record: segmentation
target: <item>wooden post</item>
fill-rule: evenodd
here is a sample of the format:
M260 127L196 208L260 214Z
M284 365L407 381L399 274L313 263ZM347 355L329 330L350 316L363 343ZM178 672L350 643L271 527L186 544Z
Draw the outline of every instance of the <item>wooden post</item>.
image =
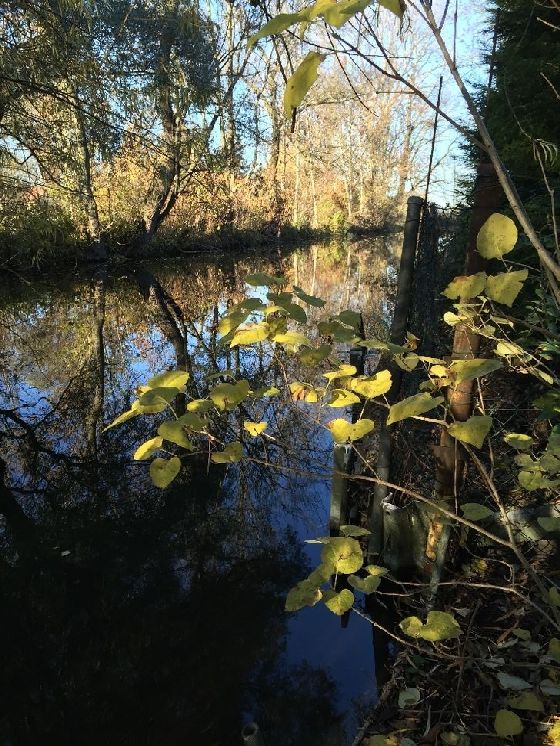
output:
M410 304L414 265L423 203L423 199L417 196L410 196L408 201L398 279L396 303L390 333L390 341L394 344L402 345L405 340ZM368 549L369 554L379 554L383 546L383 514L382 503L387 495L387 489L384 485L376 484L369 508L368 527L371 533ZM386 424L387 412L383 409L379 415L377 423L379 441L376 468L376 476L385 481L390 481L391 463L391 428ZM395 401L399 393L402 371L395 363L388 364L392 377L392 386L386 397L390 403Z

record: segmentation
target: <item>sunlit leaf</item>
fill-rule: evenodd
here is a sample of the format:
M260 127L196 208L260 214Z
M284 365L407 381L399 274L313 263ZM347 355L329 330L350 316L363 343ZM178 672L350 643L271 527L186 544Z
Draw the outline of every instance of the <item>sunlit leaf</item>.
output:
M267 422L260 422L244 421L243 428L253 437L257 437L265 431L267 427Z
M153 377L147 382L147 385L151 390L159 387L169 387L179 389L185 386L189 379L189 373L178 370L174 370L161 373Z
M198 399L189 402L186 407L187 410L193 412L203 414L207 412L212 409L213 405L211 401L207 399Z
M486 287L486 295L491 299L498 303L511 307L519 294L528 275L528 269L523 270L501 273L487 278Z
M477 248L479 253L486 259L499 258L510 252L515 246L518 237L518 233L516 225L510 218L499 213L494 213L489 217L480 230L477 237Z
M214 453L211 455L211 459L214 463L221 464L226 464L235 463L241 460L243 456L243 445L239 442L231 442L226 445L223 451Z
M138 416L142 413L139 407L139 402L137 401L132 405L131 409L123 413L116 418L108 425L104 429L104 431L108 430L121 424L133 418Z
M494 727L497 734L502 738L518 735L523 732L523 725L518 715L508 710L501 709L497 713L494 722Z
M291 612L297 611L307 606L313 607L322 597L322 592L314 583L309 580L304 580L299 583L293 588L288 593L285 604L285 610Z
M175 387L155 387L142 394L139 398L139 404L143 407L152 407L152 406L165 408L165 405L171 402L181 391Z
M339 28L352 18L355 14L363 10L374 1L372 0L339 0L337 3L328 5L323 12L322 15L327 23L335 28Z
M405 0L378 0L379 5L387 9L396 15L401 20L406 9Z
M333 567L334 572L348 574L357 572L363 566L363 554L359 542L355 539L348 537L332 537L322 550L321 555L321 561L325 564Z
M332 392L332 398L328 405L329 407L338 408L347 406L358 403L360 402L360 398L353 393L345 389L334 389Z
M464 360L455 360L451 362L450 370L454 377L455 382L458 384L466 380L481 377L502 367L503 365L501 361L493 359L487 359L476 358Z
M484 441L492 426L492 417L488 416L477 416L471 416L466 422L454 422L448 426L448 431L451 436L463 442L473 445L478 448L482 448Z
M144 460L150 457L153 453L161 448L163 441L162 437L155 437L140 445L135 452L133 456L134 460Z
M296 24L306 20L306 15L300 12L296 13L281 13L277 15L269 21L258 31L249 38L247 47L252 48L261 39L271 35L279 34Z
M248 396L250 389L249 381L241 380L235 384L223 383L217 385L209 392L209 397L220 411L230 410L236 407L242 400Z
M428 613L426 625L418 617L409 617L401 621L399 625L404 633L414 638L420 638L434 642L459 637L461 634L460 626L451 614L439 611L431 611Z
M474 521L483 520L495 514L493 512L485 506L478 503L465 503L460 506L464 516L467 520Z
M361 578L356 575L350 575L348 578L348 583L357 590L367 595L371 594L377 590L381 581L381 576L368 575L366 578Z
M550 742L553 746L560 746L560 719L552 725L548 731L547 735Z
M415 369L420 359L418 355L414 353L403 355L395 355L394 359L398 366L402 369L409 372Z
M458 299L467 300L475 297L481 294L485 288L487 276L485 272L480 272L474 275L461 276L455 277L453 281L449 284L442 294L451 299Z
M169 459L155 458L150 464L149 471L153 484L157 487L163 489L167 487L176 477L178 475L181 468L181 462L179 458L175 456Z
M508 705L514 709L537 712L544 712L544 703L532 692L524 692L516 696L508 698Z
M274 335L272 339L276 343L288 346L298 347L303 346L309 346L309 340L303 334L292 331L285 332Z
M309 305L316 307L322 307L325 305L326 301L314 296L306 294L300 287L294 286L293 291L296 296Z
M268 323L264 322L261 322L241 329L239 327L230 343L230 347L250 345L267 339L270 329Z
M247 319L250 313L248 310L238 310L222 318L218 324L218 332L224 336L228 335Z
M354 601L354 595L349 589L344 589L338 593L334 591L327 591L323 593L325 604L330 611L337 615L341 616L352 608Z
M351 389L367 399L369 399L386 394L390 390L392 383L391 374L389 370L382 370L375 375L370 377L360 377L351 381Z
M387 421L389 425L410 417L421 415L433 409L444 402L444 398L442 396L433 398L429 393L421 393L407 398L391 406L389 411L389 415Z
M507 433L504 437L504 441L510 446L515 449L520 451L524 451L528 450L533 446L535 442L533 438L527 434L513 433Z
M291 77L287 81L283 100L284 114L287 119L291 119L293 112L301 103L309 90L318 77L318 70L319 66L324 59L326 55L315 52L309 52Z
M166 440L189 450L195 448L187 436L183 427L178 420L170 420L160 424L158 430L158 434Z
M375 576L385 575L390 571L386 568L381 566L370 564L364 568L368 574Z
M352 376L357 372L357 368L353 365L347 364L341 364L336 371L330 371L322 375L330 381L332 381L341 378Z
M523 348L516 344L511 342L505 342L501 341L497 344L495 353L501 357L522 357L527 354Z
M335 442L344 443L348 441L352 442L358 440L374 429L375 423L368 419L360 419L355 424L343 419L335 419L327 424L327 428L330 430Z

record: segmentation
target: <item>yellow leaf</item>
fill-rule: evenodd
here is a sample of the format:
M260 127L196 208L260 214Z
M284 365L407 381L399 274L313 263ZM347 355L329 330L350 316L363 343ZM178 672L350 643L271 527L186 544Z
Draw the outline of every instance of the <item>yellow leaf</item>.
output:
M383 370L371 377L361 377L353 380L350 386L352 390L368 399L386 394L390 390L392 383L391 374L389 370Z
M521 290L525 281L528 276L528 269L502 273L488 277L486 283L486 294L490 299L507 306L511 307Z
M448 431L451 436L463 442L471 444L478 448L482 448L485 439L492 426L492 417L488 416L471 416L466 422L454 422L448 426Z
M406 9L405 0L378 0L379 4L387 9L399 17L399 19L402 19L405 9Z
M355 424L343 419L335 419L327 424L327 428L330 430L336 443L344 443L348 441L352 442L361 438L375 428L375 423L368 419L360 419Z
M303 334L296 332L290 331L292 332L280 333L274 335L272 339L274 342L288 346L298 347L303 346L309 346L309 341Z
M480 272L474 275L462 276L455 277L453 280L441 294L451 299L456 299L467 300L476 297L482 293L486 285L487 276L485 272Z
M334 4L328 4L325 9L321 14L329 25L339 28L349 20L357 13L363 10L373 2L373 0L339 0L339 2Z
M503 364L500 361L492 359L483 359L476 358L464 360L454 360L451 365L450 371L454 378L455 383L458 384L466 380L477 378L501 368Z
M451 614L439 611L430 611L427 616L427 620L424 625L418 617L409 617L401 621L399 625L404 633L414 638L420 638L431 641L440 641L455 638L461 636L461 630L457 622Z
M510 218L499 213L494 213L489 217L480 230L477 237L477 248L479 253L486 259L499 258L510 252L515 246L518 237L518 233L516 225Z
M326 55L315 52L309 52L293 74L288 80L284 94L284 114L287 119L291 118L294 110L300 105L309 90L318 77L318 67L324 59Z
M250 389L249 383L245 380L241 380L235 384L221 383L214 387L209 393L209 397L218 409L222 411L234 409L242 400L248 396Z
M516 696L508 698L508 705L515 709L539 712L544 712L544 703L532 692L523 692Z
M333 573L341 573L348 574L357 572L363 566L363 553L359 542L355 539L347 537L331 537L321 552L321 562L326 565L333 568Z
M257 32L250 37L248 41L248 47L251 48L261 39L267 36L281 33L286 30L291 26L300 22L306 20L306 14L301 12L295 13L283 13L279 14L273 18L267 23Z
M335 614L341 616L352 608L354 601L354 595L349 589L343 589L340 593L330 590L323 593L326 607Z
M353 375L357 372L357 368L353 365L345 364L341 364L337 370L328 372L322 375L330 381L332 381L341 378L348 377Z
M259 422L245 421L243 424L244 429L253 437L256 437L261 434L266 430L267 426L267 422Z
M523 732L523 725L518 715L508 710L499 710L496 715L494 723L494 727L497 734L502 738L518 735Z
M178 420L169 420L161 424L158 429L158 434L166 440L189 450L193 450L193 446L181 424Z
M433 398L429 393L422 393L407 398L391 406L387 422L389 425L404 419L420 415L432 410L444 401L444 397L437 397Z
M169 371L156 375L148 381L147 386L150 389L161 387L170 387L180 389L185 386L189 379L189 373L178 370L173 371Z
M223 451L212 454L211 459L214 463L223 464L235 463L241 460L243 456L243 445L239 442L231 442L226 445Z
M173 481L180 471L181 465L180 459L175 456L168 460L160 458L157 458L152 461L150 465L150 476L154 485L159 488L164 489Z
M144 460L148 458L156 451L161 447L163 442L163 438L159 437L155 437L140 445L135 452L133 457L136 461L140 460Z
M269 327L266 321L237 330L230 344L230 347L250 345L267 339L269 332Z

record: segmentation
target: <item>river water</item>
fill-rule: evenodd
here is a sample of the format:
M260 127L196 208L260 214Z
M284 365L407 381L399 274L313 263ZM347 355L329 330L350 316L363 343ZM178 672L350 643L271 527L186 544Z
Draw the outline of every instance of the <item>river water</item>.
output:
M267 746L344 746L352 741L362 715L376 697L372 628L355 614L346 627L322 605L290 615L283 610L286 592L318 563L318 547L303 541L328 532L330 484L325 474L332 462L332 438L303 406L273 399L264 413L279 434L267 455L275 469L244 462L228 468L209 466L207 458L187 459L178 479L164 492L150 484L147 462L133 462L134 449L157 430L158 416L139 417L106 432L102 428L131 404L136 387L163 370L186 366L200 397L226 368L255 385L272 384L282 372L269 358L250 351L237 356L216 343L215 318L247 292L261 296L266 290L247 288L243 277L252 272L284 273L290 282L328 301L324 309L310 309L310 318L329 317L348 307L363 312L367 335L382 334L391 308L395 241L387 237L369 241L311 246L271 256L194 256L157 264L111 271L104 285L75 274L30 282L9 278L0 283L0 468L5 472L0 497L0 647L1 651L0 746L57 744L118 746L236 746L244 723L258 721ZM177 333L176 310L185 318L184 337ZM349 351L339 344L341 359Z

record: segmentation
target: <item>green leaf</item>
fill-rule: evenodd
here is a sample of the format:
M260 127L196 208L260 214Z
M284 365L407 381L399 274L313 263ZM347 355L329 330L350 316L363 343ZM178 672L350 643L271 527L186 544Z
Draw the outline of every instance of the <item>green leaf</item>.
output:
M213 406L212 402L207 399L197 399L189 402L186 407L187 411L197 413L204 414L208 412Z
M428 613L426 624L423 624L419 618L415 617L409 617L400 622L400 626L404 633L414 638L420 638L434 642L443 640L456 638L461 635L461 630L459 625L452 615L448 613L439 611L432 611Z
M343 536L354 537L360 537L372 534L371 532L363 527L349 524L345 525L340 525L340 532Z
M294 286L293 289L294 294L300 299L309 305L320 308L324 306L326 302L320 298L306 294L300 287Z
M241 380L235 384L223 383L217 385L209 392L209 397L217 408L221 411L234 409L240 402L248 396L250 389L249 381Z
M328 358L332 351L332 347L327 344L322 344L317 348L307 348L299 352L299 358L303 364L310 365L320 362Z
M348 583L355 589L368 595L376 591L381 581L381 576L368 575L366 578L361 578L356 575L350 575L348 578Z
M285 284L285 278L281 276L274 276L259 272L245 276L245 282L250 285L255 287L259 287L263 286L267 287L274 286L281 286Z
M332 389L332 399L327 406L334 408L338 408L347 406L358 403L360 402L360 398L353 393L344 389Z
M140 460L144 460L148 458L156 451L160 449L163 443L163 439L160 437L155 437L140 445L135 452L133 457L136 461Z
M257 437L265 431L267 427L267 422L259 422L245 421L243 424L243 428L253 437Z
M462 276L455 277L453 280L441 294L451 299L458 299L467 300L476 297L482 293L486 285L487 276L485 272L480 272L474 275Z
M188 438L185 432L183 425L177 420L170 420L160 424L158 430L158 434L166 440L189 450L193 450L194 446Z
M537 520L539 524L545 531L550 532L560 531L560 517L538 517Z
M241 460L243 456L243 445L239 442L235 441L227 444L223 451L211 454L211 459L214 463L225 464L235 463Z
M489 217L480 230L477 237L477 248L479 253L486 259L499 258L510 252L515 246L518 237L518 233L516 225L510 218L499 213L494 213Z
M357 372L357 368L353 365L345 364L341 364L336 371L330 371L323 374L323 377L327 378L327 380L332 381L341 378L352 376Z
M506 342L500 341L497 345L495 350L496 354L502 357L522 357L526 356L526 352L523 348L516 344L511 342Z
M399 19L402 19L405 9L405 0L378 0L379 5L387 9L391 12L395 14Z
M363 554L359 542L355 539L347 537L331 537L322 550L321 555L321 561L326 565L334 567L332 572L348 574L357 572L363 566Z
M259 40L268 36L279 34L298 23L306 20L305 14L299 13L280 13L269 21L257 32L250 37L248 41L248 45L249 49L253 48Z
M357 13L364 10L367 6L371 4L374 0L339 0L337 3L329 4L321 14L329 25L339 28L349 20Z
M287 81L283 100L284 112L286 119L291 119L293 112L301 103L309 90L318 77L318 69L321 62L325 59L326 55L315 52L309 52L291 77Z
M174 370L161 373L153 377L148 381L147 386L152 389L162 387L169 387L179 389L185 386L189 379L189 373L178 370Z
M175 479L179 472L181 467L181 462L179 458L175 456L169 459L155 458L151 463L149 469L150 476L154 485L159 488L164 489Z
M139 406L139 402L135 401L132 406L131 409L123 413L116 418L108 425L104 428L104 432L105 431L121 424L135 417L139 416L142 412Z
M464 360L455 360L451 362L450 371L454 378L455 383L458 384L466 380L478 378L503 367L502 361L492 359L485 359L475 358Z
M502 709L497 712L494 723L496 734L502 738L518 735L523 732L523 725L518 715L508 710L504 710Z
M387 423L389 425L410 417L421 415L433 409L444 402L444 398L440 396L433 399L429 393L421 393L407 398L391 406L389 412Z
M558 663L560 663L560 640L557 638L552 638L549 643L547 652L549 656L550 656Z
M511 307L519 294L528 275L528 269L503 273L488 277L486 284L486 295L491 299L498 303Z
M381 575L385 575L390 571L386 568L381 566L373 565L368 565L364 568L369 575L377 576Z
M389 370L383 370L371 377L360 377L353 380L350 385L351 389L365 398L369 399L386 394L390 390L392 383L391 374Z
M297 611L307 606L312 607L322 599L322 592L315 584L308 580L304 580L299 583L293 588L288 593L285 604L285 610L291 612Z
M218 327L218 331L221 335L226 336L236 329L239 325L245 321L250 314L250 311L237 310L239 311L232 312L220 320Z
M508 689L516 691L519 691L532 688L530 683L519 677L502 672L498 672L497 677L500 684L504 689Z
M161 407L160 411L163 411L168 403L169 403L180 393L180 389L173 387L155 387L155 388L148 390L139 397L139 404L143 407Z
M544 703L532 692L524 692L516 696L508 698L508 705L514 709L538 712L544 712Z
M375 423L368 419L360 419L355 424L343 419L336 419L326 424L336 442L343 443L348 441L352 442L358 440L374 429Z
M352 608L354 601L354 595L349 589L343 589L339 594L334 591L327 591L323 594L327 608L335 614L341 616Z
M478 448L482 448L484 441L492 426L492 417L488 416L471 416L466 422L454 422L448 426L448 431L451 436L462 442L468 443Z
M267 339L270 329L268 323L264 322L261 322L242 329L238 329L230 343L230 347L251 345L255 343L260 342Z
M494 515L493 511L482 505L477 503L465 503L460 506L464 516L467 520L474 521L482 520Z
M507 433L504 437L504 441L510 446L515 449L521 451L525 451L530 449L535 443L534 439L530 436L526 434L512 433Z
M553 489L556 487L560 486L560 479L553 480L546 477L539 471L520 471L518 475L518 480L522 487L530 491L541 489Z
M398 703L399 708L404 709L408 707L416 705L420 700L421 697L420 692L417 688L408 688L399 692Z

